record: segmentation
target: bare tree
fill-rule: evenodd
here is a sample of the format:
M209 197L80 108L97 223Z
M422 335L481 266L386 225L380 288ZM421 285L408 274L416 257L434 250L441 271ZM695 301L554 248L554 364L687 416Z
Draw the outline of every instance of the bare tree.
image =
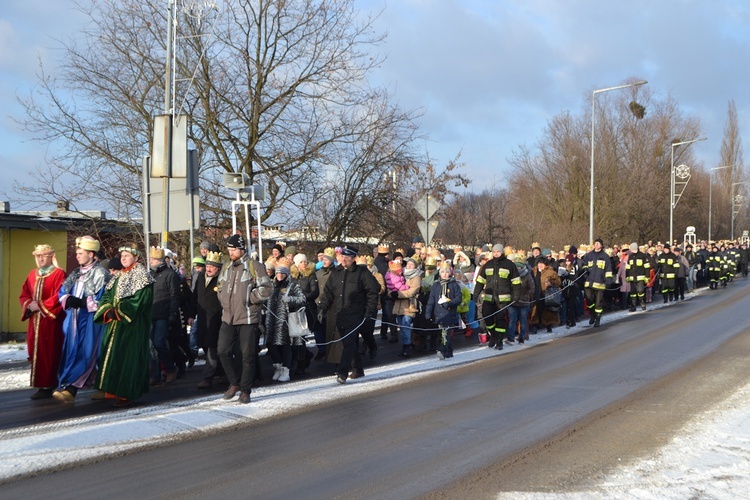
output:
M353 189L365 189L367 177L410 158L407 144L414 136L413 115L389 105L385 92L367 86L366 75L383 60L376 51L384 36L373 31L372 18L359 16L352 0L227 0L222 7L197 18L181 12L177 27L175 113L189 117L188 141L198 152L201 166L202 214L213 223L224 221L229 194L216 182L222 172L246 172L253 183L267 185L267 197L262 218L287 218L292 207L303 208L325 188L327 170L332 164L360 170ZM27 114L20 122L42 142L61 147L40 170L55 182L46 185L17 183L17 192L29 202L48 203L64 198L74 206L92 202L107 206L119 217L138 217L140 209L141 157L152 150L152 116L163 113L167 13L162 0L103 0L77 6L90 17L90 26L80 37L62 44L62 64L56 76L40 65L39 83L32 94L21 100Z

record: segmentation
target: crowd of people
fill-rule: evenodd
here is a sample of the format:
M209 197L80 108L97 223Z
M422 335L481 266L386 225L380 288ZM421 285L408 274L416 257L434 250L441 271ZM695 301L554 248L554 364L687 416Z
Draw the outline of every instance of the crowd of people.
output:
M153 247L148 251L149 269L142 264L145 256L136 244L123 245L112 259L102 259L99 242L91 236L76 238L75 253L79 266L68 275L57 265L54 248L42 243L33 250L37 267L30 272L19 295L24 320L28 320L27 340L34 400L50 398L73 404L80 389L95 388L92 399L113 399L116 406L129 406L152 387L171 383L193 366L200 353L205 360L198 389L210 389L216 384L229 385L222 398L249 404L254 383L261 377L261 353L264 348L273 368L272 381L283 383L302 375L313 361L334 364L338 384L364 376L364 360L377 358L376 319L380 313L380 342L400 343L399 356L407 358L422 353L433 353L440 361L453 357L453 339L462 335L498 350L514 342L524 343L541 329L576 326L585 316L592 327L600 327L604 311L616 309L643 310L659 295L664 302L683 300L695 287L723 288L738 275L747 276L749 251L746 242L700 242L696 247L655 243L605 246L599 238L590 247L569 245L557 253L534 242L528 251L498 244L482 246L467 254L462 248L440 250L417 245L405 251L381 245L367 253L352 245L319 249L312 260L292 245L275 244L265 263L249 252L244 237L236 233L222 242L226 255L218 245L203 241L187 272L168 249Z

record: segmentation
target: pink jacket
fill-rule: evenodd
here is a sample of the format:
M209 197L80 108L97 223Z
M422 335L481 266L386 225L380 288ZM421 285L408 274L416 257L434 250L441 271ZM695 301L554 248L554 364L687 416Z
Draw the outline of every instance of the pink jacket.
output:
M385 279L386 287L388 292L397 291L402 291L407 290L410 288L406 283L405 277L401 274L396 274L388 270L385 275Z

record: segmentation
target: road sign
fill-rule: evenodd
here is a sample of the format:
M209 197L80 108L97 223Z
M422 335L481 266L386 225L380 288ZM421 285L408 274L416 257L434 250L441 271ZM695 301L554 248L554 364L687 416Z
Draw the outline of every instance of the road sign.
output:
M429 220L435 213L440 207L438 200L434 197L430 195L425 195L417 201L414 206L420 216L424 217L425 220Z
M439 221L435 220L418 220L417 223L420 231L425 242L425 246L429 246L438 226Z

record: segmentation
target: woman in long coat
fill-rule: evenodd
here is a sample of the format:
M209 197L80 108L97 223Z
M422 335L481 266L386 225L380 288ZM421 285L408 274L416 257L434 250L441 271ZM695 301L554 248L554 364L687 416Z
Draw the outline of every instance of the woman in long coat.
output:
M267 303L266 329L268 353L273 361L274 367L273 380L285 382L290 380L289 372L293 361L293 351L292 346L305 341L296 336L293 341L289 334L288 320L290 311L296 311L305 306L306 299L299 284L290 279L290 270L284 261L279 261L275 270L274 289Z
M557 272L548 265L546 258L540 256L537 261L534 271L535 289L535 302L532 308L530 324L532 333L536 333L539 326L545 326L548 333L552 331L553 326L559 325L559 312L546 306L545 293L548 287L552 286L559 287L562 282Z

